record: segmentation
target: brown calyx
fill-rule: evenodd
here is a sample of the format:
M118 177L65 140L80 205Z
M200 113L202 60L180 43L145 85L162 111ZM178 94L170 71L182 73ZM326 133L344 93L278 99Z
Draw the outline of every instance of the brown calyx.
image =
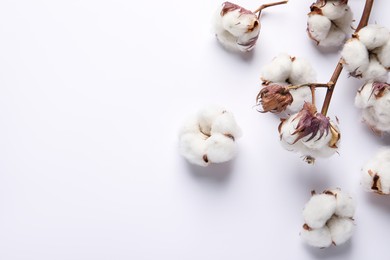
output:
M256 98L257 105L260 103L263 109L262 113L269 112L275 113L279 113L286 110L287 106L291 105L293 98L291 94L288 89L283 86L276 84L272 84L266 86L261 89Z

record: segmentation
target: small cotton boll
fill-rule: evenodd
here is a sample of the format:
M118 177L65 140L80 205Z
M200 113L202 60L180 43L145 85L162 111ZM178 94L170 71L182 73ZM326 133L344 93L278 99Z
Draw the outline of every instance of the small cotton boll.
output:
M332 240L330 232L327 226L325 226L318 229L314 229L308 230L304 228L303 228L300 233L302 239L309 245L315 247L324 248L328 247L332 244Z
M344 243L349 240L352 236L354 229L355 226L352 219L346 218L341 218L334 216L327 223L331 236L332 241L336 244L334 245L340 245Z
M377 57L380 62L385 68L389 70L390 68L390 38L384 45L374 51L377 55Z
M358 39L365 45L368 50L372 50L381 46L385 44L390 38L390 33L388 29L384 27L377 24L369 24L361 29L358 33Z
M382 66L377 59L375 55L371 55L369 60L369 65L365 71L363 71L362 75L362 79L367 82L372 81L386 82L388 77L388 73L385 67Z
M309 14L307 22L307 31L310 37L314 40L318 42L320 42L324 40L327 36L331 27L331 21L326 17L322 15L316 14Z
M304 103L307 102L311 102L312 98L310 87L300 87L302 88L294 89L290 90L290 94L291 94L293 98L293 102L287 107L287 112L290 113L295 113L302 109Z
M346 37L346 34L341 30L334 25L332 23L332 25L327 36L324 40L320 41L319 46L326 47L336 47L341 46L344 41Z
M382 149L363 166L361 172L362 172L361 183L362 188L367 191L376 192L383 194L390 194L390 149L386 148L387 149Z
M207 135L211 135L211 128L212 124L216 118L223 114L226 111L225 108L218 106L210 106L208 107L203 109L198 112L197 117L197 118L201 132Z
M338 0L328 0L325 5L321 7L321 10L324 16L325 16L331 20L339 19L340 18L344 16L347 11L348 7L346 4L340 4Z
M220 163L228 161L232 159L236 153L236 147L235 143L233 139L229 137L219 133L216 133L211 136L207 139L205 143L206 147L206 152L208 161L214 163Z
M336 200L335 196L326 194L314 194L311 198L306 204L303 211L303 217L306 223L309 227L314 229L323 227L328 220L335 213L336 207Z
M316 73L315 71L309 62L305 59L296 57L292 63L292 65L290 75L288 79L293 85L298 85L308 83L316 82Z
M247 52L253 49L256 43L260 30L260 23L257 16L250 11L239 6L229 2L223 3L214 16L214 28L216 37L221 44L227 49L231 51L238 51Z
M207 137L201 133L193 134L195 133L188 133L181 136L180 135L179 144L179 151L181 155L187 159L190 163L195 164L201 166L207 166L208 164L209 163L204 160L204 156L206 153L206 147L205 140Z
M233 138L237 138L241 136L242 134L241 128L238 126L235 120L234 115L230 112L226 111L226 112L220 115L216 118L212 124L211 129L211 135L214 135L215 133L219 133L227 135L231 135Z
M345 62L344 66L351 74L352 75L357 76L361 75L364 71L366 71L369 65L369 54L364 44L357 39L350 39L352 40L347 41L344 46L341 52L341 55Z
M352 12L350 7L346 5L345 10L345 14L341 17L332 21L335 25L337 27L341 29L344 33L348 35L352 33L353 29L352 28L353 16L353 12Z
M266 65L262 68L261 77L263 81L276 82L285 82L288 78L291 72L292 65L292 61L290 56L288 54L282 53L281 53L273 59L270 63Z

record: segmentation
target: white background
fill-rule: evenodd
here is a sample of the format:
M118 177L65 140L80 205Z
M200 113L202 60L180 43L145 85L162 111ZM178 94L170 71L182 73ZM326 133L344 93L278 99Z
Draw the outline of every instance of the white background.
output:
M306 165L298 155L286 151L279 145L277 129L280 120L272 114L259 114L254 106L260 83L260 68L280 52L309 59L317 71L319 83L328 81L339 58L337 50L319 50L306 35L306 19L311 1L290 0L288 5L266 9L261 17L262 28L255 51L245 56L227 52L217 43L210 26L215 9L223 2L206 0L193 1L173 0L158 1L94 0L41 0L29 1L1 0L0 5L0 260L33 259L45 260L80 259L188 260L323 259L389 259L390 198L363 192L359 185L360 168L380 147L390 144L389 137L376 137L360 120L360 112L353 105L355 93L363 82L349 77L345 71L340 76L328 114L341 120L342 142L339 154L327 160L318 160L314 166ZM177 132L185 118L209 104L220 104L233 112L244 133L238 141L239 153L233 161L205 168L189 165L177 152ZM318 249L305 246L298 235L303 223L301 212L313 189L320 191L338 186L357 200L356 229L352 240L343 246ZM370 21L389 26L390 1L379 0L375 3ZM364 0L353 0L350 4L358 21L364 5ZM238 4L253 10L264 2L241 0Z

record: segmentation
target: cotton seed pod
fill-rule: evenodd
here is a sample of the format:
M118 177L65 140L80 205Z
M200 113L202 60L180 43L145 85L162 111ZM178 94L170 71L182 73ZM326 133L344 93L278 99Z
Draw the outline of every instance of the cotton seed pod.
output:
M260 30L260 22L256 14L238 5L228 2L224 2L217 11L214 24L215 34L218 41L227 49L232 51L247 52L251 51L254 47L259 36Z
M271 111L277 113L284 111L288 113L294 113L300 110L305 102L310 102L312 98L312 94L310 88L305 86L295 89L289 89L288 94L282 96L273 94L271 90L266 86L275 84L284 87L284 92L286 94L287 86L295 85L293 86L316 82L316 72L308 61L302 58L297 57L293 57L285 53L281 53L262 68L261 77L263 87L256 100L260 101L259 97L266 92L271 94L266 96L267 101L264 101L262 111L266 112ZM282 101L283 98L283 102L276 107L277 102ZM279 94L281 93L281 89L279 89ZM272 104L272 106L267 106L268 104ZM292 101L291 103L290 97L292 97Z
M371 24L364 27L355 34L354 37L346 42L341 52L342 57L344 62L344 66L352 77L362 78L365 82L376 81L380 81L385 82L388 77L388 72L390 68L390 33L388 29L382 26L374 24Z
M361 180L361 185L364 190L370 192L376 192L374 193L389 195L390 193L390 148L383 148L363 166L361 171L362 175Z
M226 110L225 108L217 106L211 106L201 110L195 115L189 118L183 125L179 132L179 151L181 155L187 159L190 163L202 166L206 166L212 163L221 163L231 160L236 155L236 139L242 135L241 128L238 126L232 113Z
M349 1L325 0L320 0L310 6L311 11L308 15L307 26L307 32L309 37L316 42L317 45L324 47L336 47L340 46L344 43L346 36L352 32L352 28L351 25L353 21L353 15L351 10L347 3Z
M365 123L376 133L380 134L385 133L390 133L390 86L388 83L378 82L371 82L366 84L358 90L355 99L355 104L357 107L362 109L362 118Z
M312 198L304 205L303 216L305 222L300 233L302 239L308 244L312 246L321 248L328 247L332 244L337 245L341 245L350 239L353 233L354 227L353 215L355 211L355 204L352 198L348 194L344 193L339 189L335 189L331 190L326 190L320 194L316 194L312 191Z
M310 103L305 103L301 111L292 115L286 119L282 119L278 129L279 129L280 140L283 147L287 150L296 152L302 155L307 163L313 163L317 157L327 158L336 153L339 145L340 137L340 133L335 123L328 118L317 112L316 107Z
M270 85L267 85L262 88L256 98L257 104L263 108L260 112L266 112L279 113L285 111L287 107L293 102L293 98L287 87L276 84L271 83Z

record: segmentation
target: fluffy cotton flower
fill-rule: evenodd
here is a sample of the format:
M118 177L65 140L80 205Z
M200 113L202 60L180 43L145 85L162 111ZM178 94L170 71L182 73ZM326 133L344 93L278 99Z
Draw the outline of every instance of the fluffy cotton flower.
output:
M232 113L226 110L225 108L216 106L211 106L202 110L201 110L195 115L188 119L186 123L182 127L179 133L179 149L181 154L191 163L202 166L206 166L212 163L220 163L228 161L232 159L236 152L236 139L241 136L241 128L238 126Z
M347 3L349 1L339 0L318 0L317 2L312 4L310 8L311 12L308 14L307 27L308 36L315 41L319 46L328 47L341 46L348 34L352 32L351 25L353 21L353 15L351 10Z
M250 11L238 5L228 2L224 2L216 12L214 28L216 37L221 44L226 48L233 51L247 52L253 49L257 41L261 27L257 15Z
M337 152L340 139L340 134L336 124L327 117L323 116L321 113L317 113L315 106L310 103L305 103L302 110L286 119L283 119L279 126L279 133L282 146L287 150L296 152L302 155L307 163L314 163L316 157L327 158Z
M316 74L310 63L306 60L302 58L292 57L285 53L281 53L262 68L261 77L263 82L263 86L256 98L258 105L262 106L262 111L266 112L270 111L279 113L286 110L289 113L294 113L300 110L305 102L311 101L312 95L310 88L311 87L305 86L294 89L288 87L292 85L296 86L304 84L316 82ZM275 86L279 86L277 90Z
M344 66L352 77L362 78L365 82L374 81L386 81L388 77L388 71L390 68L390 33L388 29L379 25L374 24L370 24L360 30L354 36L354 37L346 42L341 52L341 55L344 61Z
M312 191L312 197L306 204L303 211L303 216L305 223L300 233L302 239L308 244L312 246L321 248L328 247L332 244L337 245L341 245L350 239L353 233L354 227L353 217L355 210L355 204L353 200L349 195L344 193L339 189L335 189L333 190L327 190L320 194L316 194Z
M390 148L384 148L378 152L375 156L366 163L362 169L361 185L365 191L374 192L381 194L390 194Z
M361 88L359 90L355 98L355 104L357 107L362 109L362 117L364 122L372 129L377 133L390 133L390 86L388 83L378 82L371 82L366 84Z

